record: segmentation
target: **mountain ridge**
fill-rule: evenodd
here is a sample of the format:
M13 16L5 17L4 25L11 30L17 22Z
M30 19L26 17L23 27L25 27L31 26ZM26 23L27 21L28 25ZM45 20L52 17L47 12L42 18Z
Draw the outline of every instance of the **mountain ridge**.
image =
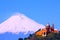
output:
M7 19L7 20L0 24L0 33L11 32L17 34L20 32L23 32L28 33L26 32L31 31L35 32L39 29L43 28L45 26L41 24L39 24L26 16L23 14L17 14L15 15L14 15ZM4 31L1 31L2 30Z

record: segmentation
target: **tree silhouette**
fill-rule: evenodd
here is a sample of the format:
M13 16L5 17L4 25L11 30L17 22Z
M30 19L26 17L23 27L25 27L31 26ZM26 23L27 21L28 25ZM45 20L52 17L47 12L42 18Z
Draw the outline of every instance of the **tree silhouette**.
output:
M18 40L23 40L23 38L19 38Z
M24 40L27 40L27 38L24 38Z

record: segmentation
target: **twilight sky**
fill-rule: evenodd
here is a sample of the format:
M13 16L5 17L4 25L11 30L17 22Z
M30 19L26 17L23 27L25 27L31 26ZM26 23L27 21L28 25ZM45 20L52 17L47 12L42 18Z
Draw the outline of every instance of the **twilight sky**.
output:
M17 12L21 13L25 14L25 15L39 23L45 25L49 22L50 24L54 23L55 24L55 28L59 30L60 30L60 0L0 0L0 23L4 22L4 21L13 15L15 15L13 14Z

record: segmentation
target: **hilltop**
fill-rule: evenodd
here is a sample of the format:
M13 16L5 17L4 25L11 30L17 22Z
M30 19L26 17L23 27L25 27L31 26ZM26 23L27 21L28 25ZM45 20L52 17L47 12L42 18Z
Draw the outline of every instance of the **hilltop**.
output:
M54 28L54 24L53 23L51 27L50 24L48 24L44 27L46 28L40 29L33 34L30 34L29 37L23 39L26 40L60 40L60 31L59 30L55 30ZM20 40L24 40L21 38L17 39Z

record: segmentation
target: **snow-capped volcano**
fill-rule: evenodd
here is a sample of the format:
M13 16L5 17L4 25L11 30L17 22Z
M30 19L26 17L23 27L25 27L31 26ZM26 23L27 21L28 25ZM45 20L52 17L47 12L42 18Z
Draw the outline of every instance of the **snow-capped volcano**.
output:
M31 33L31 31L34 32L35 32L39 29L43 28L45 26L41 24L39 24L31 19L22 14L17 14L15 15L14 15L7 19L7 20L0 24L0 35L2 33L9 32L17 34L21 32L22 32L26 33L30 31Z

